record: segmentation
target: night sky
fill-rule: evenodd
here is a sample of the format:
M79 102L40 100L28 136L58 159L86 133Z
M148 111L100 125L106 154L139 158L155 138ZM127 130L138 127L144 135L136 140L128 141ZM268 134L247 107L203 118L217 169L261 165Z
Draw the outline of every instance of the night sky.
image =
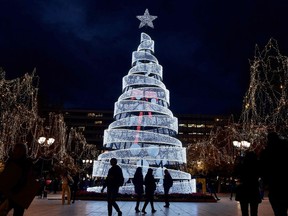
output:
M141 31L149 34L155 43L155 56L163 67L163 81L170 93L171 110L174 114L178 113L212 115L224 115L237 114L241 113L243 97L248 88L250 75L249 66L249 60L253 60L256 43L262 51L270 38L277 39L281 54L288 56L288 0L243 0L239 1L217 0L148 0L143 1L131 0L124 1L104 0L0 0L0 65L6 72L6 79L12 79L22 76L26 73L31 73L36 67L36 73L40 78L39 86L42 99L47 103L56 104L63 103L66 108L96 109L113 110L114 104L122 92L122 77L126 75L131 67L132 53L139 45ZM154 29L147 27L139 28L140 21L135 16L142 15L147 7L150 14L159 17L153 21Z

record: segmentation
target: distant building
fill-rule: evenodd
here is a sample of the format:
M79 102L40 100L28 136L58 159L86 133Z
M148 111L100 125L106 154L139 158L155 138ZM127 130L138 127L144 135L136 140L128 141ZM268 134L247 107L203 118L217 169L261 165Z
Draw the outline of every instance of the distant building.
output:
M109 124L113 121L113 111L95 110L84 110L73 109L69 110L63 110L64 120L68 128L76 128L83 133L85 137L88 144L92 144L96 145L98 149L101 149L103 145L103 140L104 130L108 128Z
M103 110L84 110L73 109L69 110L63 110L64 118L65 122L68 128L78 128L81 132L82 130L88 144L92 144L97 145L98 149L101 149L103 145L103 140L104 130L107 129L110 123L113 122L113 111ZM189 144L195 143L209 136L211 129L218 126L224 126L228 125L229 116L200 115L189 114L174 114L178 119L178 138L182 143L185 148Z
M186 146L190 144L196 143L208 137L212 129L216 127L223 127L227 126L229 122L230 116L203 115L187 114L175 114L175 115L178 119L178 139L182 141L183 146Z

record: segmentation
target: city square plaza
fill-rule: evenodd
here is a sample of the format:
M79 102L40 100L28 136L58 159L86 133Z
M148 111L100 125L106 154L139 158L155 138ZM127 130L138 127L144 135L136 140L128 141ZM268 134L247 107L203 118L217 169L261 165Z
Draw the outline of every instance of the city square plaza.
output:
M230 200L230 194L223 193L219 193L218 196L220 200L216 202L170 202L170 208L165 208L163 202L155 202L155 209L158 211L152 215L150 205L148 205L146 210L147 214L145 215L170 216L235 216L241 216L240 203L234 200ZM62 205L61 199L61 195L59 192L56 194L48 194L46 198L40 199L36 196L29 208L25 212L25 216L74 216L103 216L108 215L107 210L107 201L85 200L77 200L69 205ZM135 213L135 201L117 201L124 216L143 215L140 213ZM273 212L267 197L259 204L258 213L259 216L274 216ZM113 215L117 216L117 212L113 209ZM8 216L12 216L14 212L10 211Z

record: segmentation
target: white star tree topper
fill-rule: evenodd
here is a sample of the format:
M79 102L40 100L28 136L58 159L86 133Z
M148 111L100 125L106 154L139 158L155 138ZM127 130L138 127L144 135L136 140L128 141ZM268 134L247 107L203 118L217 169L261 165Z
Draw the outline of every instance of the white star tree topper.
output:
M139 26L139 28L141 28L145 26L150 26L148 27L154 28L154 26L152 22L154 20L158 17L156 16L151 16L149 13L148 9L146 9L144 13L144 15L140 16L136 16L141 22Z

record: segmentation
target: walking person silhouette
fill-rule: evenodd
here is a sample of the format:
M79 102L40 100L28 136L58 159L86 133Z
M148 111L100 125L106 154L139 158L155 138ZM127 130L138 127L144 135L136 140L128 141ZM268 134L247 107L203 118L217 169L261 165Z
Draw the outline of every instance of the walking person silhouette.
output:
M135 209L136 213L138 213L140 212L139 208L140 202L142 198L144 191L144 187L143 189L144 184L144 180L142 171L142 167L137 167L136 171L134 175L134 177L132 181L134 185L134 189L136 196L136 205Z
M284 139L280 139L278 133L274 132L270 132L267 136L267 145L265 149L260 153L261 173L262 177L264 186L267 186L268 190L268 197L275 216L287 216L288 206L288 198L287 175L288 153L288 141ZM278 166L282 169L277 169Z
M233 199L233 195L235 191L236 186L236 182L234 176L231 176L229 180L229 184L230 194L230 198L228 199L232 200Z
M164 186L164 199L165 203L164 207L169 208L170 205L169 200L169 191L170 189L173 185L173 180L168 170L166 168L164 171L163 188Z
M73 182L73 184L71 186L71 199L72 203L75 203L76 196L77 192L79 189L79 185L80 177L78 172L77 172L72 176Z
M148 213L145 210L148 204L149 203L150 203L152 211L151 209L152 214L153 213L157 212L156 211L154 207L154 195L156 188L156 184L155 179L153 174L153 170L152 168L148 168L147 175L146 173L144 181L145 189L145 197L146 197L144 205L142 209L142 213L144 214Z
M106 180L105 180L102 188L101 191L103 193L105 188L107 187L107 196L108 212L108 216L112 216L112 211L113 207L118 212L118 216L122 216L122 213L117 203L116 202L116 198L117 198L120 186L122 186L124 182L124 179L122 169L117 164L117 159L115 158L111 158L110 161L111 167L108 171L108 174Z
M207 187L209 191L211 196L214 195L214 197L218 202L220 199L220 197L219 199L216 192L217 182L216 180L211 178L207 178Z
M235 200L240 202L241 211L243 216L249 216L249 205L250 207L250 216L258 216L258 206L262 200L260 196L259 183L258 179L260 174L259 169L260 168L258 159L256 153L253 151L246 152L242 162L235 165L235 174L241 183L237 186L236 191Z

